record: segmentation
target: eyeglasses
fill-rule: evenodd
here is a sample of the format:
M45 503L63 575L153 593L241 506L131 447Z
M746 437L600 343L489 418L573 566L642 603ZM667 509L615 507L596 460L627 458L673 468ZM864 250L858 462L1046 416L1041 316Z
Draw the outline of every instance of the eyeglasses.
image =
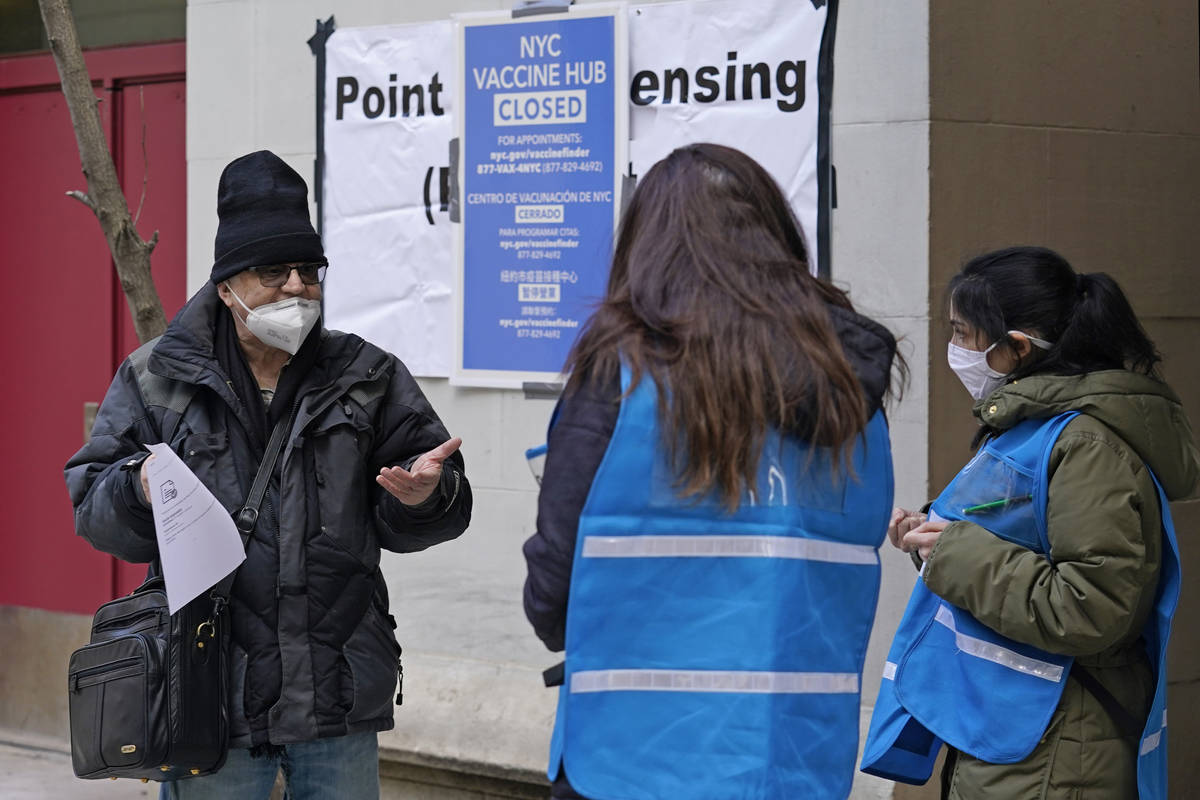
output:
M269 288L276 288L284 285L290 278L291 271L296 270L303 284L312 285L320 283L323 279L327 268L327 264L317 263L309 263L292 266L282 264L251 267L250 270L256 274L262 286Z

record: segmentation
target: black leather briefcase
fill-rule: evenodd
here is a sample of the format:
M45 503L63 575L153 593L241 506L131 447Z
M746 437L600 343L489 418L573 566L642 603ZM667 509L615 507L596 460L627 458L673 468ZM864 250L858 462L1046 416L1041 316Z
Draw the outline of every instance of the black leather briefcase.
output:
M75 774L81 778L127 777L162 781L211 774L223 765L228 747L228 611L223 596L203 594L173 615L169 614L163 578L154 575L131 594L102 605L94 616L90 643L71 654L68 675L72 760Z

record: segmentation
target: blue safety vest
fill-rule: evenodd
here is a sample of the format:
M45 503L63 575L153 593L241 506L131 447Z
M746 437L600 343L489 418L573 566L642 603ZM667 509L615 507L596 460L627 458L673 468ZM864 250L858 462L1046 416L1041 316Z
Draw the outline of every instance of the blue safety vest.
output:
M562 762L576 791L596 800L845 798L849 793L858 739L861 670L877 601L880 573L877 549L885 534L893 488L888 430L882 413L876 414L858 440L852 460L854 475L833 470L829 452L772 434L765 443L756 487L731 514L712 497L694 501L679 499L658 424L656 384L647 375L622 402L616 427L581 514L566 623L565 673L551 746L549 776L554 780ZM628 391L629 374L623 370L622 387Z
M942 742L988 763L1015 763L1024 760L1037 746L1059 701L1074 660L1006 638L980 623L969 613L942 600L918 580L889 653L860 768L874 775L908 783L924 783L930 776ZM991 440L953 480L931 506L931 516L975 522L997 536L1049 557L1046 517L1049 457L1060 432L1078 412L1069 412L1047 420L1027 420ZM1166 797L1166 650L1180 586L1179 555L1166 494L1155 480L1160 502L1165 542L1156 607L1142 634L1158 681L1153 705L1144 729L1138 761L1139 794L1142 800Z

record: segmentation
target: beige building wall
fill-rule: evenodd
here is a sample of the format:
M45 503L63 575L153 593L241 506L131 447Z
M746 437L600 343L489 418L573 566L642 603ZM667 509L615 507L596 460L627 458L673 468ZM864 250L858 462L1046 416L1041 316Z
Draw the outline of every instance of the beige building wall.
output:
M1010 244L1038 244L1058 250L1081 272L1107 272L1119 282L1164 356L1164 375L1182 397L1193 424L1200 424L1200 364L1195 353L1200 334L1200 274L1194 262L1200 245L1200 95L1197 4L1192 0L1162 0L1151 5L1089 0L1045 2L973 3L933 0L930 4L930 390L928 396L930 489L935 493L965 461L974 424L968 399L941 354L948 332L942 313L946 283L966 258ZM1193 623L1200 608L1200 595L1185 579L1180 611L1176 617L1169 664L1171 796L1183 797L1200 786L1200 718L1186 712L1200 703L1200 629ZM1200 569L1200 501L1173 505L1186 575ZM936 778L926 790L899 790L896 797L936 797Z

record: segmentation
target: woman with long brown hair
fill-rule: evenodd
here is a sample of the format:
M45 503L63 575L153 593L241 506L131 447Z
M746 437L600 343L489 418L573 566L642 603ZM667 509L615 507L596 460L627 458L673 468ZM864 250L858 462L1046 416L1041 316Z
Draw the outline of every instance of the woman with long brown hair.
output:
M569 355L570 377L550 430L536 534L526 543L525 613L550 650L566 652L549 772L555 798L843 798L848 795L857 743L860 674L880 581L877 549L885 534L892 492L891 455L881 407L890 385L896 344L885 328L855 313L845 293L811 275L804 240L785 198L763 167L739 151L706 143L680 148L646 172L623 218L605 296Z

